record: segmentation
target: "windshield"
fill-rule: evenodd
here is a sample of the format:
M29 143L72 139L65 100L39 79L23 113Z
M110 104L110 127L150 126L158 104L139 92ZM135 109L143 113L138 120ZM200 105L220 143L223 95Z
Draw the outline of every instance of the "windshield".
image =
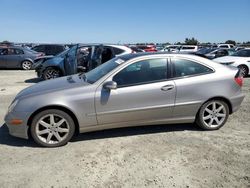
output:
M245 57L250 57L250 49L242 49L244 50L240 50L232 54L231 56Z
M96 68L85 74L87 82L92 83L90 84L94 83L104 76L117 67L121 64L125 62L123 59L119 58L114 58L105 63L101 65Z
M56 55L58 57L64 58L67 53L68 53L69 49L66 50Z

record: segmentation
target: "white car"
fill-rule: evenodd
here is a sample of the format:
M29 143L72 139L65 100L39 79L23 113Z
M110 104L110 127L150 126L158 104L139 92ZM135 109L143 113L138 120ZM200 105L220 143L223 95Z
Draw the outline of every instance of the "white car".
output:
M237 67L240 69L241 69L242 74L244 77L250 74L249 69L250 71L250 48L248 48L240 50L229 56L219 57L220 58L215 58L214 61L225 65L229 65Z
M181 47L181 45L169 45L165 46L162 50L159 51L165 51L172 52L176 53L174 52L179 52L179 50Z
M188 52L192 53L193 52L197 52L198 50L198 46L194 45L183 45L182 47L181 45L180 52L185 52L190 53Z
M219 44L212 46L218 48L227 49L234 48L234 45L232 44Z

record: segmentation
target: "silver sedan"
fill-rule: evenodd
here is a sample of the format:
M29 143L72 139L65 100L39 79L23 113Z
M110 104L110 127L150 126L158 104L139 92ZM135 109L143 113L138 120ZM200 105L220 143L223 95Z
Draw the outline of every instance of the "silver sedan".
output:
M186 123L195 123L202 128L206 130L216 130L223 126L226 122L229 115L239 109L240 105L244 98L241 89L243 80L237 68L228 67L197 56L180 54L146 53L139 54L131 54L112 59L104 64L85 74L78 74L53 80L41 82L21 91L16 97L9 108L5 120L11 135L27 139L30 134L39 145L49 147L53 147L65 145L72 137L75 133L80 132L80 133L113 128L144 125L163 124Z

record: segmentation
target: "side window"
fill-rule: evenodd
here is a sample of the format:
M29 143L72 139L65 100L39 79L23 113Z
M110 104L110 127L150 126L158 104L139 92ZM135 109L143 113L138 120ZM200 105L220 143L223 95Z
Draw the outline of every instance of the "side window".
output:
M15 50L13 48L9 48L8 51L8 55L15 55Z
M124 50L114 47L113 48L115 55L118 55L124 52Z
M0 55L8 55L8 49L1 49L0 51Z
M114 80L117 84L119 88L119 86L121 87L135 85L148 83L155 82L167 79L167 60L165 59L148 59L150 60L145 60L134 63L128 66L122 70L113 77L113 82Z
M181 59L172 59L172 60L174 67L175 77L181 77L193 75L204 74L214 71L209 68L205 66L195 62L189 60Z
M19 49L16 49L14 50L16 55L19 55L24 54L23 50Z

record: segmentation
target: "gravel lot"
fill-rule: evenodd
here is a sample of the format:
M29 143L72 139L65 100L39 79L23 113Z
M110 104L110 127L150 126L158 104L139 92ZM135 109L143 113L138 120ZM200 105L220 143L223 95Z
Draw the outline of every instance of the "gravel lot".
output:
M50 149L38 147L32 140L24 140L9 136L8 131L3 120L8 106L18 92L24 88L37 82L35 71L0 70L0 183L0 187L112 187L250 187L250 82L250 78L245 79L243 90L246 95L240 110L231 116L225 126L217 131L202 131L192 124L138 127L118 129L81 134L67 145L63 147Z

